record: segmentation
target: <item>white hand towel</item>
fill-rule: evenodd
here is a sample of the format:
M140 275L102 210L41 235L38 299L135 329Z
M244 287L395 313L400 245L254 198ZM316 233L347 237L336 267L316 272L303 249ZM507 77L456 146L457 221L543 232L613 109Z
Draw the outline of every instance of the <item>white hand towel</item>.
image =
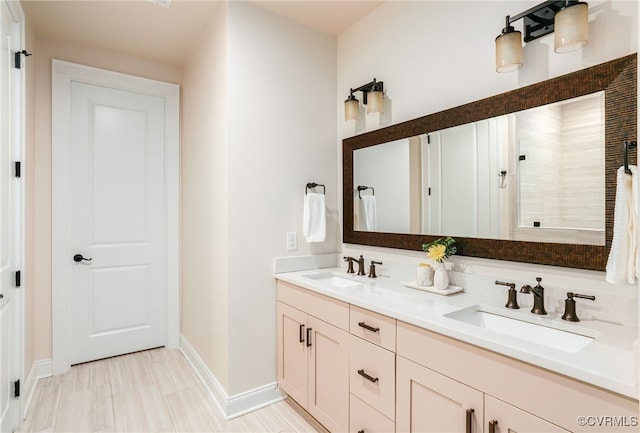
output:
M360 201L359 208L359 229L363 231L376 231L376 201L375 196L371 195L362 195Z
M638 261L638 168L632 165L628 167L632 171L631 175L626 174L623 167L619 168L617 174L617 182L614 215L613 236L611 248L606 268L606 281L616 284L626 283L633 284L639 274Z
M320 193L310 193L305 194L303 212L303 233L308 243L309 242L324 242L326 237L326 214L325 195Z

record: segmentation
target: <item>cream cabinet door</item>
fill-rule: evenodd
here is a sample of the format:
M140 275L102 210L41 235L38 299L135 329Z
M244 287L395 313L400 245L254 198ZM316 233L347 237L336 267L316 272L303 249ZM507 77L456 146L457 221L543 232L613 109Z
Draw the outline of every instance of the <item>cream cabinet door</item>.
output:
M347 432L349 428L349 350L349 334L342 330L310 315L308 319L309 334L311 338L306 344L310 345L308 383L309 389L307 410L331 432Z
M490 433L538 433L542 432L547 433L568 433L568 431L515 407L486 394L485 399L485 432Z
M307 397L308 349L306 345L306 328L307 314L279 301L277 311L277 354L278 358L277 367L277 378L278 384L286 393L303 407L307 406Z
M456 432L478 433L482 432L483 418L483 393L479 391L399 356L397 357L396 390L396 432L422 433L431 432L435 433Z

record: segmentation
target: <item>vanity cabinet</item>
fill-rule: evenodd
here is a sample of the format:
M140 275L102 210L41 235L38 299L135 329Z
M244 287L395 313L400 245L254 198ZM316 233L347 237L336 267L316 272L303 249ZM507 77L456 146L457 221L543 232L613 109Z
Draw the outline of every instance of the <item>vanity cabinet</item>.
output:
M364 309L279 280L277 311L277 377L279 386L331 432L373 433L442 432L504 433L514 431L521 432L637 432L638 401L526 362ZM618 424L581 425L582 416L592 420L614 417Z
M396 426L398 432L424 433L459 432L482 432L484 405L482 392L458 382L409 360L397 356L397 410Z
M398 356L397 391L397 418L396 423L398 432L409 432L436 433L454 431L471 433L475 432L496 433L516 432L521 433L568 433L568 431L484 393L406 359Z
M349 338L348 327L349 309L347 304L305 290L279 281L278 286L277 325L277 378L279 387L305 409L331 432L346 432L349 428Z
M445 425L436 424L436 430L430 430L433 421L428 414L434 413L460 427L468 408L474 409L473 432L502 433L510 431L527 432L594 432L594 426L580 426L581 416L613 416L628 420L628 425L601 425L598 431L622 431L637 432L637 426L631 424L638 419L638 401L533 365L400 321L397 325L397 431L426 431L447 431ZM447 408L449 404L459 405L459 409ZM469 397L475 393L480 402ZM465 428L456 427L455 431L465 431ZM434 406L439 409L433 411L427 408Z

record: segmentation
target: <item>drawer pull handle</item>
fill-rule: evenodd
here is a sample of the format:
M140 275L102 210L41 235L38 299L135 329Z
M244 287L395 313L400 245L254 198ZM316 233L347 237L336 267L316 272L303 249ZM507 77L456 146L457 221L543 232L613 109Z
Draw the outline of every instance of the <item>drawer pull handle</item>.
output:
M365 433L365 430L363 429L360 430L359 429L357 433Z
M358 325L359 326L365 329L375 333L379 332L380 328L376 327L375 328L369 325L368 325L364 322L359 322Z
M305 326L304 324L300 324L299 331L299 341L300 343L304 343L305 342L304 331Z
M497 420L493 420L489 422L489 433L496 433L496 426L498 423L498 421Z
M473 408L470 408L466 410L466 433L472 433L472 422L473 418L474 410Z
M311 338L311 334L312 328L307 328L307 340L306 347L311 347L312 345Z
M361 369L357 371L357 373L366 379L372 382L372 383L376 383L379 379L380 378L375 378L369 375L362 369Z

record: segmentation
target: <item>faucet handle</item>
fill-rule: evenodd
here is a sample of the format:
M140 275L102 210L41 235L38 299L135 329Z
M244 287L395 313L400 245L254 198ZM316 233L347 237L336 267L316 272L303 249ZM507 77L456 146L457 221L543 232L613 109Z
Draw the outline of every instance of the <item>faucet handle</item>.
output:
M509 287L508 294L508 300L504 307L508 308L513 309L518 309L520 308L517 302L517 293L515 289L515 283L504 282L496 280L495 283L497 285L503 285Z
M348 262L348 266L347 273L355 273L355 272L353 268L353 262L357 260L356 259L352 257L343 257L344 261L347 262Z
M584 295L576 293L571 292L567 292L567 298L565 301L565 311L561 319L574 322L579 322L580 320L577 315L576 311L576 307L575 298L587 299L593 301L596 299L595 296L589 295Z
M371 278L377 278L375 266L376 264L378 265L382 265L383 263L381 262L371 260L370 269L368 277Z

